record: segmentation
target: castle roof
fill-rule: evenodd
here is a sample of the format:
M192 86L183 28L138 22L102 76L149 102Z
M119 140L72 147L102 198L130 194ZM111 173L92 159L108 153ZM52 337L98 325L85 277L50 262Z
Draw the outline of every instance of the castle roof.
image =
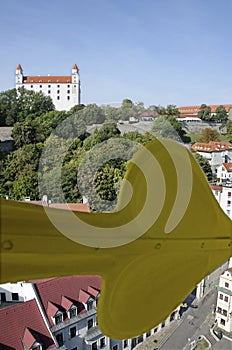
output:
M75 63L72 69L74 69L78 70L78 67Z
M181 114L185 113L189 114L197 114L200 109L201 106L181 106L183 107L178 107L178 109ZM232 108L232 104L223 104L219 105L210 105L206 106L211 108L211 113L216 113L216 109L220 106L223 106L226 110L227 114Z
M23 70L21 64L18 64L17 68L15 69L18 70Z
M24 76L23 79L23 84L42 83L63 83L72 83L72 76Z

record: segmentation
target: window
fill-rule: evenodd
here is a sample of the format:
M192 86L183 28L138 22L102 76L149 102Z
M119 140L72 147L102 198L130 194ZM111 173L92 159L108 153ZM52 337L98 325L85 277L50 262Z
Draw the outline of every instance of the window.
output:
M155 328L154 330L154 334L157 332L158 328Z
M227 206L230 206L231 205L231 201L229 199L227 202Z
M128 347L128 340L124 340L123 344L123 348L124 348Z
M223 295L221 294L219 294L219 299L223 300Z
M227 316L227 310L223 309L223 315L226 316Z
M56 335L56 338L59 345L63 345L63 333L60 333Z
M77 316L77 309L75 308L71 308L70 311L70 318L72 318L76 316Z
M6 300L6 293L5 292L1 292L0 295L0 300L1 302L5 302Z
M42 90L40 90L40 93L42 93Z
M60 90L57 90L57 94L61 93L60 92Z
M51 88L51 85L48 85L48 88Z
M39 345L37 345L31 348L33 350L41 350L41 346Z
M227 282L225 282L225 287L228 288L229 288L229 283Z
M40 83L42 83L42 80L39 80Z
M117 344L113 346L112 350L118 350L118 345Z
M57 100L60 100L60 96L57 96Z
M150 331L146 333L146 338L150 337L151 335L151 331Z
M222 308L218 307L217 311L218 313L222 313Z
M70 94L70 90L67 90L67 94Z
M19 300L19 296L18 293L12 293L12 301L18 301Z
M52 80L48 80L48 83L52 82L50 81ZM49 87L50 87L50 86L49 85Z
M105 347L106 343L105 342L105 337L104 337L100 339L100 348L101 348Z
M223 319L221 319L220 322L224 327L225 325L225 320Z
M87 322L87 328L89 329L93 327L93 319L89 319Z
M40 85L40 88L42 88L42 85Z
M228 197L231 197L231 192L228 192Z
M74 85L74 88L76 88L76 85Z
M56 315L55 318L55 323L56 325L62 322L63 320L63 316L61 312L60 314Z
M33 88L33 85L31 85L31 88Z
M74 348L70 349L72 350L78 350L78 348L76 347Z
M225 296L224 299L225 302L228 302L228 296Z
M48 90L48 94L52 93L51 92L51 90Z
M57 88L61 87L59 86L61 85L57 85Z
M93 301L89 301L87 304L87 309L88 311L92 309L93 307Z
M72 338L76 336L76 327L75 326L71 328L70 329L70 337Z
M138 343L144 342L143 341L143 335L140 335L138 338Z
M161 325L162 328L166 327L165 326L165 321L163 321Z
M92 343L92 350L97 350L97 342L93 342L95 343Z
M67 96L67 100L70 100L70 96Z

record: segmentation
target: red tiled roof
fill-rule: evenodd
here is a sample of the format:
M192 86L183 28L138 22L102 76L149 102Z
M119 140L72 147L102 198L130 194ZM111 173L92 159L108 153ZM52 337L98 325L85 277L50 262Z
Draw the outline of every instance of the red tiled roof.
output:
M4 309L0 311L0 349L4 349L4 347L13 350L25 350L22 341L23 339L30 343L33 337L38 341L43 344L43 349L46 350L53 348L55 345L47 329L40 312L35 299ZM28 335L25 330L27 327L30 331L32 336Z
M222 186L214 185L210 185L210 186L212 190L216 190L221 191L222 190Z
M190 113L197 114L200 109L201 106L181 106L183 107L178 107L178 109L181 114L184 113ZM220 106L224 106L226 110L227 114L232 108L232 104L222 104L220 105L208 105L209 108L210 106L212 114L213 113L215 113L217 108Z
M90 212L90 209L87 203L86 204L80 203L53 203L49 205L49 207L59 209L63 209L75 211L86 212ZM67 207L68 205L68 209Z
M227 162L229 163L223 163L223 165L225 168L227 172L232 172L232 162Z
M72 76L24 76L23 79L23 84L27 84L51 83L72 83Z
M26 328L24 333L23 340L24 345L29 349L31 348L34 343L35 343L36 339L33 335L31 331L27 328Z
M73 69L77 69L78 71L78 66L75 64L74 63Z
M17 68L15 69L18 70L22 70L22 68L21 64L18 64Z
M81 302L86 304L87 302L91 296L89 293L82 289L80 289L79 294L79 298L78 298L80 302Z
M99 290L101 289L101 278L98 276L89 276L85 275L83 276L75 276L61 277L50 279L41 283L36 283L36 288L39 294L42 303L45 310L47 310L48 304L49 302L56 305L61 305L62 301L62 296L63 296L77 302L80 302L79 298L79 294L81 289L88 290L89 285L90 286ZM52 326L53 324L50 316L49 321Z
M209 153L214 152L218 152L228 150L232 150L232 144L229 142L221 142L211 141L208 143L202 143L198 142L194 143L191 147L192 151L205 152Z

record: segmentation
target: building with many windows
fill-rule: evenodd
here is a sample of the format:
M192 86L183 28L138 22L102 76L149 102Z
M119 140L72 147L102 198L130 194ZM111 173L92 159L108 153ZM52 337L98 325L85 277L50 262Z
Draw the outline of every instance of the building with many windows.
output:
M228 332L232 332L232 268L230 268L227 270L221 275L218 288L218 292L216 310L216 319L219 327Z
M21 65L19 64L16 69L16 88L23 87L26 89L39 93L40 92L47 96L50 96L57 110L69 110L74 106L80 103L80 83L79 70L77 65L75 63L72 69L72 74L68 76L27 76L23 74L23 70Z
M225 186L217 185L210 185L211 188L214 195L224 212L232 219L232 185Z
M171 322L179 317L179 308L173 311L171 315L158 326L145 333L131 339L118 340L112 339L104 335L98 327L97 318L97 305L101 287L101 279L97 276L72 276L68 277L60 277L28 282L8 283L0 285L0 329L5 331L0 333L0 349L13 350L102 350L130 350L161 330Z

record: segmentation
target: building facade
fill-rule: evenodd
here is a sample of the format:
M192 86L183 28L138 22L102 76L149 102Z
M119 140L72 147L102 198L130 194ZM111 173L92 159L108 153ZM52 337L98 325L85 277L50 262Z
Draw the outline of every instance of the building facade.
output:
M212 185L210 186L214 195L223 211L228 215L231 220L232 218L232 186L230 186Z
M78 66L75 63L72 69L72 74L68 76L27 76L23 74L23 70L21 65L19 64L16 69L16 89L23 87L28 90L33 91L38 93L42 93L47 96L50 96L57 110L68 110L78 104L80 104L80 97L81 93L80 86L80 79Z
M216 319L219 327L226 331L227 332L231 332L232 330L232 268L230 268L227 270L221 275L218 288L218 292L216 310Z
M217 171L217 177L219 180L219 181L223 182L227 180L231 180L232 182L232 162L227 162L229 163L223 163L216 169Z
M98 276L73 276L69 277L62 277L28 282L8 283L0 285L0 329L4 328L4 336L0 331L0 349L4 349L2 344L12 350L45 350L49 349L70 350L131 350L144 341L161 330L171 322L179 317L180 308L175 309L172 314L158 326L145 333L131 339L118 340L112 339L104 335L98 327L97 318L97 305L100 294L101 280ZM4 308L4 303L11 303L11 306L6 309L1 310L1 304ZM14 319L15 331L10 325L11 319L14 315ZM30 314L33 310L32 321L30 323ZM23 309L26 314L22 318ZM16 328L18 323L20 323L20 327ZM37 323L40 327L35 327ZM18 346L13 347L14 343Z
M207 143L195 142L191 147L192 152L196 152L201 155L208 160L213 170L218 166L219 166L223 163L229 162L232 161L232 144L229 142L221 142L211 141Z

